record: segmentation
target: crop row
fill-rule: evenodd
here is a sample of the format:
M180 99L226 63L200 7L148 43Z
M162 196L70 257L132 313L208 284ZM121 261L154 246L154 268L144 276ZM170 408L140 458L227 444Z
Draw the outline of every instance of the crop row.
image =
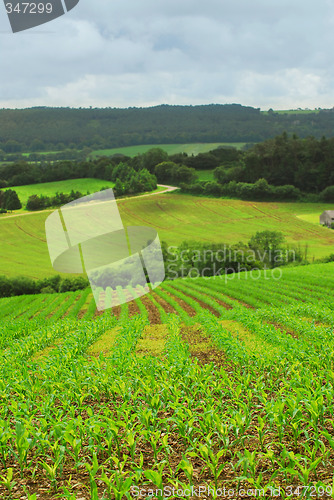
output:
M263 488L297 486L314 484L323 492L333 479L334 439L332 420L334 405L333 341L326 320L332 321L329 309L307 304L254 310L241 306L221 309L222 320L200 306L196 299L188 296L189 289L179 282L179 290L167 284L153 300L159 305L159 298L168 301L177 310L184 302L196 312L189 316L182 307L183 315L165 314L167 334L160 356L136 356L137 345L149 323L146 314L132 317L104 314L93 321L67 318L51 322L38 317L29 320L9 320L1 323L0 335L2 354L1 360L0 397L7 404L0 405L0 493L5 499L16 482L23 495L23 486L29 489L31 498L36 492L50 499L59 493L62 498L121 499L134 487L150 488L168 484L183 487L208 483L212 487L238 488L242 486ZM204 333L210 350L215 352L220 364L205 364L191 354L193 347L184 338L185 329L191 332L192 342L202 345ZM89 355L89 347L109 332L114 339L111 350L96 357ZM314 312L320 324L307 322L304 317ZM298 336L292 338L286 328L295 328ZM264 350L249 348L249 340Z

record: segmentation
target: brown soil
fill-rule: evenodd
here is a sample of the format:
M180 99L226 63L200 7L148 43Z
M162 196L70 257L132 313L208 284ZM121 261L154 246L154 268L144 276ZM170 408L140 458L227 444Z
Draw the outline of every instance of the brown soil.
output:
M206 336L202 328L198 326L184 326L181 331L181 336L184 341L188 343L190 351L191 357L196 358L201 365L212 363L219 367L231 367L231 365L225 360L223 352L216 349L212 346L210 337Z
M61 306L63 304L59 304L56 310L53 311L47 315L47 318L51 318L57 311ZM66 298L65 296L64 302L67 302L69 300L69 296L67 296Z
M145 307L148 313L148 318L151 325L160 324L161 320L159 312L157 308L149 298L144 296L145 297L141 297L141 300Z
M80 298L81 298L79 294L75 299L75 300L70 306L67 310L62 317L63 318L67 317L71 311L71 310L75 305Z
M113 315L115 315L117 319L119 319L121 312L121 306L120 305L113 307L111 310Z
M178 303L182 308L190 317L194 317L197 313L191 306L181 299L164 290L165 292L166 293Z
M276 322L266 321L265 322L265 323L273 325L276 328L274 329L278 329L282 331L283 331L294 338L299 338L297 334L292 330L289 329L283 325L280 324Z
M193 296L189 293L187 293L182 290L182 293L192 299L196 301L203 309L207 309L208 310L217 317L220 317L220 313L210 305L204 302L196 297ZM191 290L190 291L191 293Z
M153 291L152 296L161 306L162 306L166 313L169 313L176 314L176 312L174 308L162 298L154 292Z
M83 309L79 311L78 315L78 319L82 319L85 314L86 314L87 310L87 308L85 309Z
M137 304L133 299L132 301L128 302L129 312L129 316L131 317L137 314L140 314L140 312L139 308Z

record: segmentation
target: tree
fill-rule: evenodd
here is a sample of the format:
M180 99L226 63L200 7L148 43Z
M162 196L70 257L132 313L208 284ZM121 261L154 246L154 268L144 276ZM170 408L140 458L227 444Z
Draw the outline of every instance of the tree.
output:
M329 186L323 190L320 194L320 197L322 201L329 202L334 202L334 186Z
M122 181L118 178L116 181L114 188L114 192L117 197L122 196L124 193L124 187Z
M153 148L143 154L140 158L140 167L147 169L150 173L154 172L154 170L155 166L164 161L168 161L168 155L165 151L160 148Z
M254 187L254 194L257 199L261 199L265 198L269 196L271 191L268 183L266 179L262 178L261 178L255 182Z
M22 205L16 192L16 191L10 189L5 191L3 199L3 208L10 211L15 210L22 208Z
M42 199L37 195L31 195L28 199L26 206L27 210L32 210L32 211L36 210L40 210L44 208L44 206L43 199Z
M160 163L158 163L155 167L154 172L158 180L158 182L163 183L168 182L172 182L173 174L174 170L179 166L175 163L171 161L164 161Z
M258 259L269 264L269 266L274 267L278 265L282 262L282 258L283 244L285 240L283 233L278 231L274 231L266 230L267 231L257 232L252 237L249 242L249 246L255 253Z

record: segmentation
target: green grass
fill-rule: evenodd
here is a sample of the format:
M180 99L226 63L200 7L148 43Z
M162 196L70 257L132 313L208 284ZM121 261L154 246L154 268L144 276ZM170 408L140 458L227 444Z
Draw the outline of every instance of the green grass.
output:
M161 238L172 244L177 244L184 240L199 240L219 243L224 242L228 243L247 242L256 231L273 230L283 232L288 243L295 245L308 245L309 251L309 258L326 256L334 251L334 231L321 227L313 216L313 223L299 218L309 214L320 214L325 210L331 208L330 204L284 203L253 202L247 201L198 197L180 195L176 196L171 194L160 197L128 200L125 204L120 203L121 214L127 223L135 225L141 223L154 226L158 231Z
M215 180L213 174L214 170L196 170L196 172L200 181L211 181Z
M90 156L93 158L100 156L110 156L116 154L123 154L130 157L134 157L138 154L142 154L153 148L160 148L167 152L170 155L184 152L189 155L208 152L221 146L231 146L241 150L244 147L246 143L195 143L193 144L162 144L144 145L140 145L93 151Z
M146 225L156 229L161 239L174 246L185 240L219 243L230 243L247 242L256 231L273 230L282 231L290 245L308 245L308 259L323 257L334 252L334 231L319 226L317 218L324 210L332 208L330 204L249 202L245 201L199 197L183 195L164 194L139 198L119 200L118 205L123 222L127 225ZM2 238L0 268L0 273L9 276L26 275L35 279L55 274L50 262L45 236L44 223L50 212L13 216L0 216L0 225Z
M37 152L28 152L22 153L21 152L22 156L28 157L31 154L35 154L35 153L39 155L47 155L61 153L64 151L39 151ZM77 150L74 150L72 151L77 152ZM66 151L68 151L67 149Z
M17 193L23 206L25 206L29 197L34 194L48 196L52 196L63 191L64 195L70 193L72 190L80 192L85 195L88 191L91 193L98 191L103 187L113 187L114 183L104 180L89 178L83 178L81 179L73 179L47 183L35 184L20 186L14 186L13 188Z

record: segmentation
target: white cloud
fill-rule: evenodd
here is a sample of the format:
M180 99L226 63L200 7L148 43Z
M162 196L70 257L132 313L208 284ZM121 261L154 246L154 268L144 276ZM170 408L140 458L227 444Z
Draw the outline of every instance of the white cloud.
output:
M1 68L0 91L0 106L19 107L38 105L73 106L142 106L162 103L187 104L222 102L234 102L266 108L307 107L332 107L334 94L332 54L334 17L332 0L320 2L313 0L270 0L236 0L229 2L222 0L208 0L202 3L191 0L127 0L100 0L94 3L81 0L76 8L66 15L43 27L13 35L8 30L9 26L4 9L0 11L0 62Z

